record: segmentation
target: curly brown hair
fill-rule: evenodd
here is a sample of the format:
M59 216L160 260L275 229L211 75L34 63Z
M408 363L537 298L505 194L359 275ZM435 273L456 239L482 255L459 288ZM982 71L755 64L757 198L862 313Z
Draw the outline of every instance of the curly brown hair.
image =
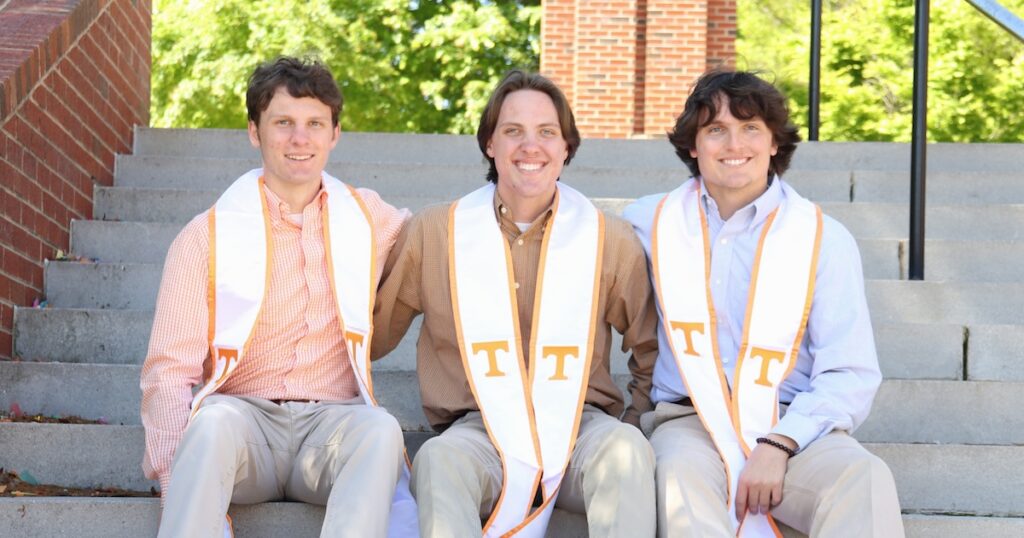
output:
M695 148L697 131L702 127L711 123L716 117L723 98L727 98L729 109L733 116L740 119L761 118L771 132L778 152L770 159L769 174L781 176L788 168L800 138L796 126L791 123L786 99L778 89L752 72L716 70L702 74L691 92L673 130L668 133L668 138L678 155L694 176L699 176L699 162L689 152Z

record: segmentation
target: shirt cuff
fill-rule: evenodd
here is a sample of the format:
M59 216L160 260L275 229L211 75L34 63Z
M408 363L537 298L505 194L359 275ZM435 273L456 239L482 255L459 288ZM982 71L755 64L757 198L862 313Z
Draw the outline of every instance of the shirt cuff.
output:
M809 417L793 413L787 413L770 432L788 437L794 440L798 444L797 452L801 451L814 441L821 436L823 427L821 423Z

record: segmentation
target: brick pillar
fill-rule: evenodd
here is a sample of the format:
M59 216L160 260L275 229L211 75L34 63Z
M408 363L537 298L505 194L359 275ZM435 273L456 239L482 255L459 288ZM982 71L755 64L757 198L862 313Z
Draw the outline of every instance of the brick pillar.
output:
M708 68L732 65L734 60L735 18L735 0L543 0L541 71L561 85L573 107L581 133L586 137L613 138L662 136L672 125L695 79Z
M36 298L43 298L43 263L59 249L68 251L70 220L91 218L93 185L112 185L115 154L130 152L134 125L149 125L151 3L147 0L0 0L0 360L13 356L13 308L31 305Z

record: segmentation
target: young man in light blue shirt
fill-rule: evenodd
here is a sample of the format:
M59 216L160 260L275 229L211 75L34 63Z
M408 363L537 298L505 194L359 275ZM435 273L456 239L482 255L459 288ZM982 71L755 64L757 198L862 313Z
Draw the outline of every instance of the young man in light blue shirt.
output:
M800 138L790 121L784 98L774 87L750 73L716 71L699 78L669 139L694 176L673 192L642 198L624 210L647 251L659 304L659 351L651 396L657 407L642 420L657 455L658 536L778 536L775 519L812 536L903 536L902 522L892 474L884 463L848 435L866 418L881 380L865 296L861 262L856 242L846 229L796 193L782 178Z

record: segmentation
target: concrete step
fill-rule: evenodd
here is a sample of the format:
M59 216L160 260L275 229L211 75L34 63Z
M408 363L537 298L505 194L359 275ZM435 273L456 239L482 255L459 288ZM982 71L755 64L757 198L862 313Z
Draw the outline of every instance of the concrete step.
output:
M387 199L398 196L417 196L441 201L454 199L484 184L486 165L478 161L467 165L393 162L371 163L333 162L328 164L327 172L355 186L373 189ZM205 191L222 191L241 174L262 164L258 158L241 159L174 157L143 155L122 155L117 158L116 183L118 188L175 189ZM677 186L689 176L681 164L669 168L629 169L610 167L578 166L574 163L563 171L562 180L592 197L621 197L634 198L644 194L668 191ZM807 197L817 201L846 202L851 201L851 174L847 171L805 171L787 173L787 180ZM883 179L872 182L878 185L865 193L888 192ZM936 181L929 192L942 193L945 182ZM1000 198L992 197L992 202L1007 203L1006 197ZM894 185L907 180L901 177L893 180ZM983 191L980 185L971 191ZM879 197L877 201L890 201ZM1024 186L1021 197L1024 202Z
M16 308L15 313L15 355L29 361L55 361L77 363L141 364L146 354L153 313L147 310L74 309L68 308ZM940 379L963 379L964 327L958 325L893 323L875 324L874 330L881 368L885 378ZM1024 381L1024 365L1015 359L1024 343L1024 326L973 326L968 329L974 340L970 341L970 365L987 376L978 379ZM375 370L415 370L415 344L422 318L417 318L398 347L384 359L374 363ZM626 373L626 354L622 353L620 337L616 334L611 347L611 367L613 373Z
M871 416L856 433L856 438L869 442L989 444L1024 444L1024 416L1014 411L1016 397L1024 393L1024 382L1005 382L885 380L876 399ZM7 409L13 403L18 403L25 413L59 416L75 415L90 419L103 419L110 424L138 424L141 393L138 387L141 367L134 365L104 365L53 363L0 362L0 409ZM374 376L376 395L379 402L393 414L405 431L431 431L421 409L418 379L413 371L378 371ZM619 374L615 376L617 386L624 390L629 376Z
M894 474L902 507L905 511L947 514L1024 517L1024 493L1019 486L1024 480L1024 446L903 444L884 444L866 443L866 447L887 462ZM6 448L0 455L0 466L20 472L27 470L41 482L78 487L114 486L146 491L155 484L142 476L140 464L144 450L144 435L142 426L113 426L30 424L9 424L0 424L0 445ZM411 457L430 433L406 433L406 441Z
M49 538L55 536L74 536L78 538L134 538L157 535L160 510L159 499L137 498L106 499L45 497L41 498L0 499L0 535L24 538ZM295 502L273 502L254 505L232 505L228 510L233 522L234 534L240 538L278 538L285 536L296 538L320 536L324 507ZM587 538L586 517L555 508L546 536L553 538Z
M356 186L371 188L386 198L413 195L444 200L452 199L479 186L486 168L481 162L460 165L449 163L433 164L397 162L331 162L327 168L328 172ZM117 161L116 186L122 187L221 191L243 172L261 165L258 157L237 159L182 157L151 155L121 155ZM786 173L785 179L806 197L817 202L866 202L907 203L909 199L909 175L901 171L797 168ZM633 168L584 166L574 163L564 170L562 179L590 196L609 197L633 197L672 190L690 175L680 163L669 167ZM954 172L943 170L934 172L928 176L928 203L932 205L996 204L1024 203L1024 175L1020 172Z
M880 323L910 322L927 324L936 323L981 324L987 325L1000 324L1024 325L1024 283L969 283L913 281L869 280L866 284L866 293L873 320Z
M72 220L71 241L71 252L77 255L112 263L151 263L162 264L169 246L183 225L176 222L131 222L92 220ZM1020 277L1017 261L1024 258L1024 241L966 241L927 239L926 244L926 264L929 281L954 280L964 282L1018 282ZM865 276L869 279L906 279L909 247L906 240L862 238L858 240Z
M79 538L133 538L156 535L160 513L158 500L141 498L107 499L45 497L41 498L0 499L0 534L25 538L49 538L55 536L75 536ZM292 502L275 502L256 505L232 505L230 511L236 536L242 538L319 537L324 511L322 507ZM907 538L950 536L998 538L1024 535L1024 518L1007 518L904 514L904 524ZM586 538L586 517L555 508L547 535L551 538ZM803 536L787 528L783 533L786 538Z
M332 154L332 160L340 162L406 162L443 165L478 164L482 158L474 135L446 135L345 132ZM252 147L244 130L197 129L158 129L139 127L135 137L134 154L218 158L258 158L258 153ZM792 163L792 169L889 170L910 172L910 145L906 143L866 142L805 142L800 144ZM645 140L584 139L573 163L583 166L637 167L645 168L666 167L682 167L672 148L664 138ZM1024 158L1024 144L974 144L934 143L928 145L928 162L930 171L996 171L1019 172Z
M923 323L987 324L1024 324L1024 283L953 282L902 281L894 280L867 280L866 285L868 300L874 319L886 323L904 322ZM63 308L141 309L150 309L154 307L161 274L161 266L157 264L50 262L45 265L45 291L49 306Z

